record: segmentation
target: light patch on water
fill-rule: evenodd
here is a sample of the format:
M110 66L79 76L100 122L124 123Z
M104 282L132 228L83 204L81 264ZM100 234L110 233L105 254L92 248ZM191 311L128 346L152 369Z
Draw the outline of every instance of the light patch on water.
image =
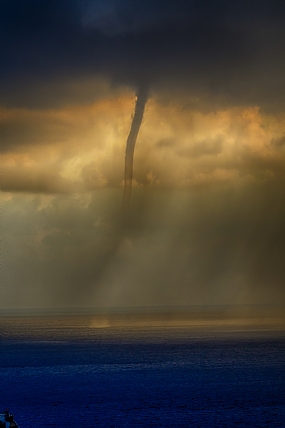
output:
M97 318L92 318L89 324L89 327L92 328L107 328L111 326L109 319L104 317L95 317Z

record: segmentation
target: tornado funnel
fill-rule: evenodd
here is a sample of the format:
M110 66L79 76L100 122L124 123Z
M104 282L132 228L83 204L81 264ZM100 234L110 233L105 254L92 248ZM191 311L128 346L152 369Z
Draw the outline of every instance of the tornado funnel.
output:
M140 87L136 94L137 98L136 101L135 109L130 131L127 139L125 155L125 161L124 184L124 188L122 204L122 209L124 212L128 208L131 195L132 187L133 169L133 165L134 151L137 138L143 117L144 112L146 103L148 98L147 89Z

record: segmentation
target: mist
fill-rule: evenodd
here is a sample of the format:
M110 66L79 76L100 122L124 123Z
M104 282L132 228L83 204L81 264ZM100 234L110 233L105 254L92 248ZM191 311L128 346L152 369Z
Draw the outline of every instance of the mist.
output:
M2 292L2 300L7 307L109 307L193 305L252 304L279 304L284 301L284 271L282 254L284 249L284 212L283 189L272 194L269 188L254 185L247 189L233 188L225 185L200 191L166 191L134 189L129 208L127 225L118 223L121 190L103 190L92 192L85 202L82 196L52 196L49 201L44 197L31 198L27 203L25 196L18 195L6 204L3 222L6 232L3 236L3 275L6 285Z

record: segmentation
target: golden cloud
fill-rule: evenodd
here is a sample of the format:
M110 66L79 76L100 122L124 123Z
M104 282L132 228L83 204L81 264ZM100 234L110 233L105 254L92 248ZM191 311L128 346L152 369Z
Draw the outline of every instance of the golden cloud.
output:
M244 177L255 179L283 179L282 169L285 162L285 155L282 149L285 129L285 115L273 116L262 114L258 107L221 109L213 112L203 112L182 107L178 100L165 104L161 103L153 96L148 102L135 153L134 170L134 182L142 186L181 187L189 187L209 183L244 180ZM10 191L43 192L55 193L84 191L107 186L120 186L123 178L123 168L125 144L129 129L134 105L134 95L127 90L112 97L98 100L90 104L67 107L55 110L3 109L4 151L2 160L3 176L3 190Z

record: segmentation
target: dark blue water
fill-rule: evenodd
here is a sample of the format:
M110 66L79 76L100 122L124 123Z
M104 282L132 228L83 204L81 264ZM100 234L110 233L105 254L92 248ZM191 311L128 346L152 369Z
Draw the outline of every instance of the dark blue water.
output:
M189 329L127 329L113 328L64 330L47 326L43 334L35 332L4 334L1 345L1 393L0 400L1 410L9 407L21 428L62 427L70 428L85 427L268 427L285 427L285 335L279 332L214 333L200 334Z

